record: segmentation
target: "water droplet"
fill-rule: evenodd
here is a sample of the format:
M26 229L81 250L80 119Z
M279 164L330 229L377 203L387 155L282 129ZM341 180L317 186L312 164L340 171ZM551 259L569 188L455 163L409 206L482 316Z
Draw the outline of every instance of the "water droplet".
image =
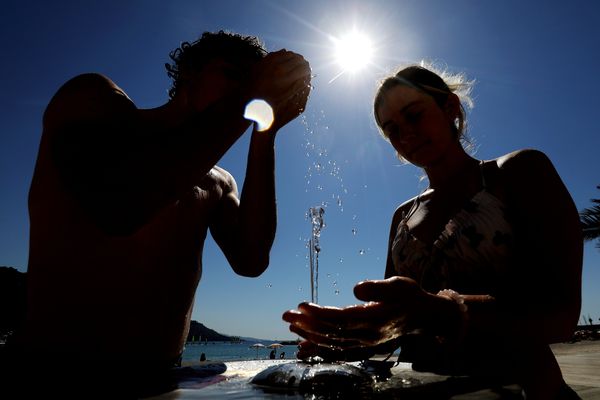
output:
M355 228L352 229L352 234L355 235L357 234L357 229Z
M364 255L365 254L365 250L364 249L360 249L359 251L359 255Z
M339 262L342 263L343 263L343 258L339 258Z
M270 283L266 285L267 288L271 288L272 287L272 283L271 285Z
M352 217L352 220L356 220L357 219L357 215L355 213Z
M340 290L338 289L336 289L335 292L336 295L339 295L340 294Z
M332 285L335 286L337 286L337 281L333 281Z

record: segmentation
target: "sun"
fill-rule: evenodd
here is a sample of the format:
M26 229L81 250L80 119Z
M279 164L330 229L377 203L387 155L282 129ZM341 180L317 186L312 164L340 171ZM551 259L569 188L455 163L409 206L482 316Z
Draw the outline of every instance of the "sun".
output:
M354 73L361 70L371 63L373 57L374 49L371 41L367 35L362 32L354 30L338 39L333 39L335 46L334 55L336 61L342 69L342 72L347 72Z

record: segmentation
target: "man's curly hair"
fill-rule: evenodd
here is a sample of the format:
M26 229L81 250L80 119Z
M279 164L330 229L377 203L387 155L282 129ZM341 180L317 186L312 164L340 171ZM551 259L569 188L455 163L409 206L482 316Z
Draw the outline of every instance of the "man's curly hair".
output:
M258 61L268 53L261 42L255 36L243 36L239 34L222 31L214 32L204 32L199 39L191 43L187 42L183 42L180 47L171 52L169 56L173 62L172 64L166 63L165 66L169 77L173 79L173 83L168 92L170 98L173 98L189 73L194 71L198 71L210 61L216 58L221 58L228 62L236 64L243 61Z

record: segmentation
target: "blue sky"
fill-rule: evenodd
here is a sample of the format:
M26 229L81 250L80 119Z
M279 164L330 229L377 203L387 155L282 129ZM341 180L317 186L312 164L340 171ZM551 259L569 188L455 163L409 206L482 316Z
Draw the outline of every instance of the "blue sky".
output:
M552 160L580 210L591 205L590 199L600 197L600 137L598 125L600 82L598 78L600 6L594 1L546 2L501 1L289 1L285 0L233 1L3 1L0 16L0 40L3 58L0 68L0 264L26 270L28 246L28 220L26 200L40 138L42 113L51 96L64 81L82 72L100 72L110 77L141 107L154 107L165 103L170 83L164 68L169 53L183 41L196 39L202 32L223 29L260 36L270 51L285 48L304 54L317 76L305 115L282 130L277 137L277 192L279 225L268 271L255 280L236 276L210 237L205 245L203 277L197 292L193 318L224 334L281 339L295 338L280 319L282 312L311 297L306 242L311 230L305 215L309 207L328 202L321 240L319 299L322 304L341 305L353 303L352 287L358 280L383 277L389 221L397 205L425 188L419 169L399 163L389 145L379 137L370 112L376 81L402 63L430 60L478 81L474 91L475 107L469 115L469 127L478 158L489 159L520 148L536 148L545 152ZM375 46L374 64L357 75L344 74L329 84L340 71L332 58L333 44L330 37L338 37L355 27L368 34ZM585 247L582 315L600 318L600 252L588 243ZM243 184L248 138L244 136L219 163L236 177L239 187Z

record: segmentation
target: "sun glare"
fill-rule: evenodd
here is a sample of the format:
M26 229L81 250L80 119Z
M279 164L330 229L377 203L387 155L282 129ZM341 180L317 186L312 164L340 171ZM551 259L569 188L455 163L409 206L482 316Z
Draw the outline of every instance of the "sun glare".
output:
M335 45L335 58L337 62L341 67L344 72L349 72L353 73L362 69L371 62L373 55L373 47L371 42L365 34L358 31L353 31L338 39L334 39Z
M272 107L265 100L259 99L254 99L246 105L244 114L244 118L256 122L257 126L257 130L259 132L268 130L271 126L274 120L274 115Z

